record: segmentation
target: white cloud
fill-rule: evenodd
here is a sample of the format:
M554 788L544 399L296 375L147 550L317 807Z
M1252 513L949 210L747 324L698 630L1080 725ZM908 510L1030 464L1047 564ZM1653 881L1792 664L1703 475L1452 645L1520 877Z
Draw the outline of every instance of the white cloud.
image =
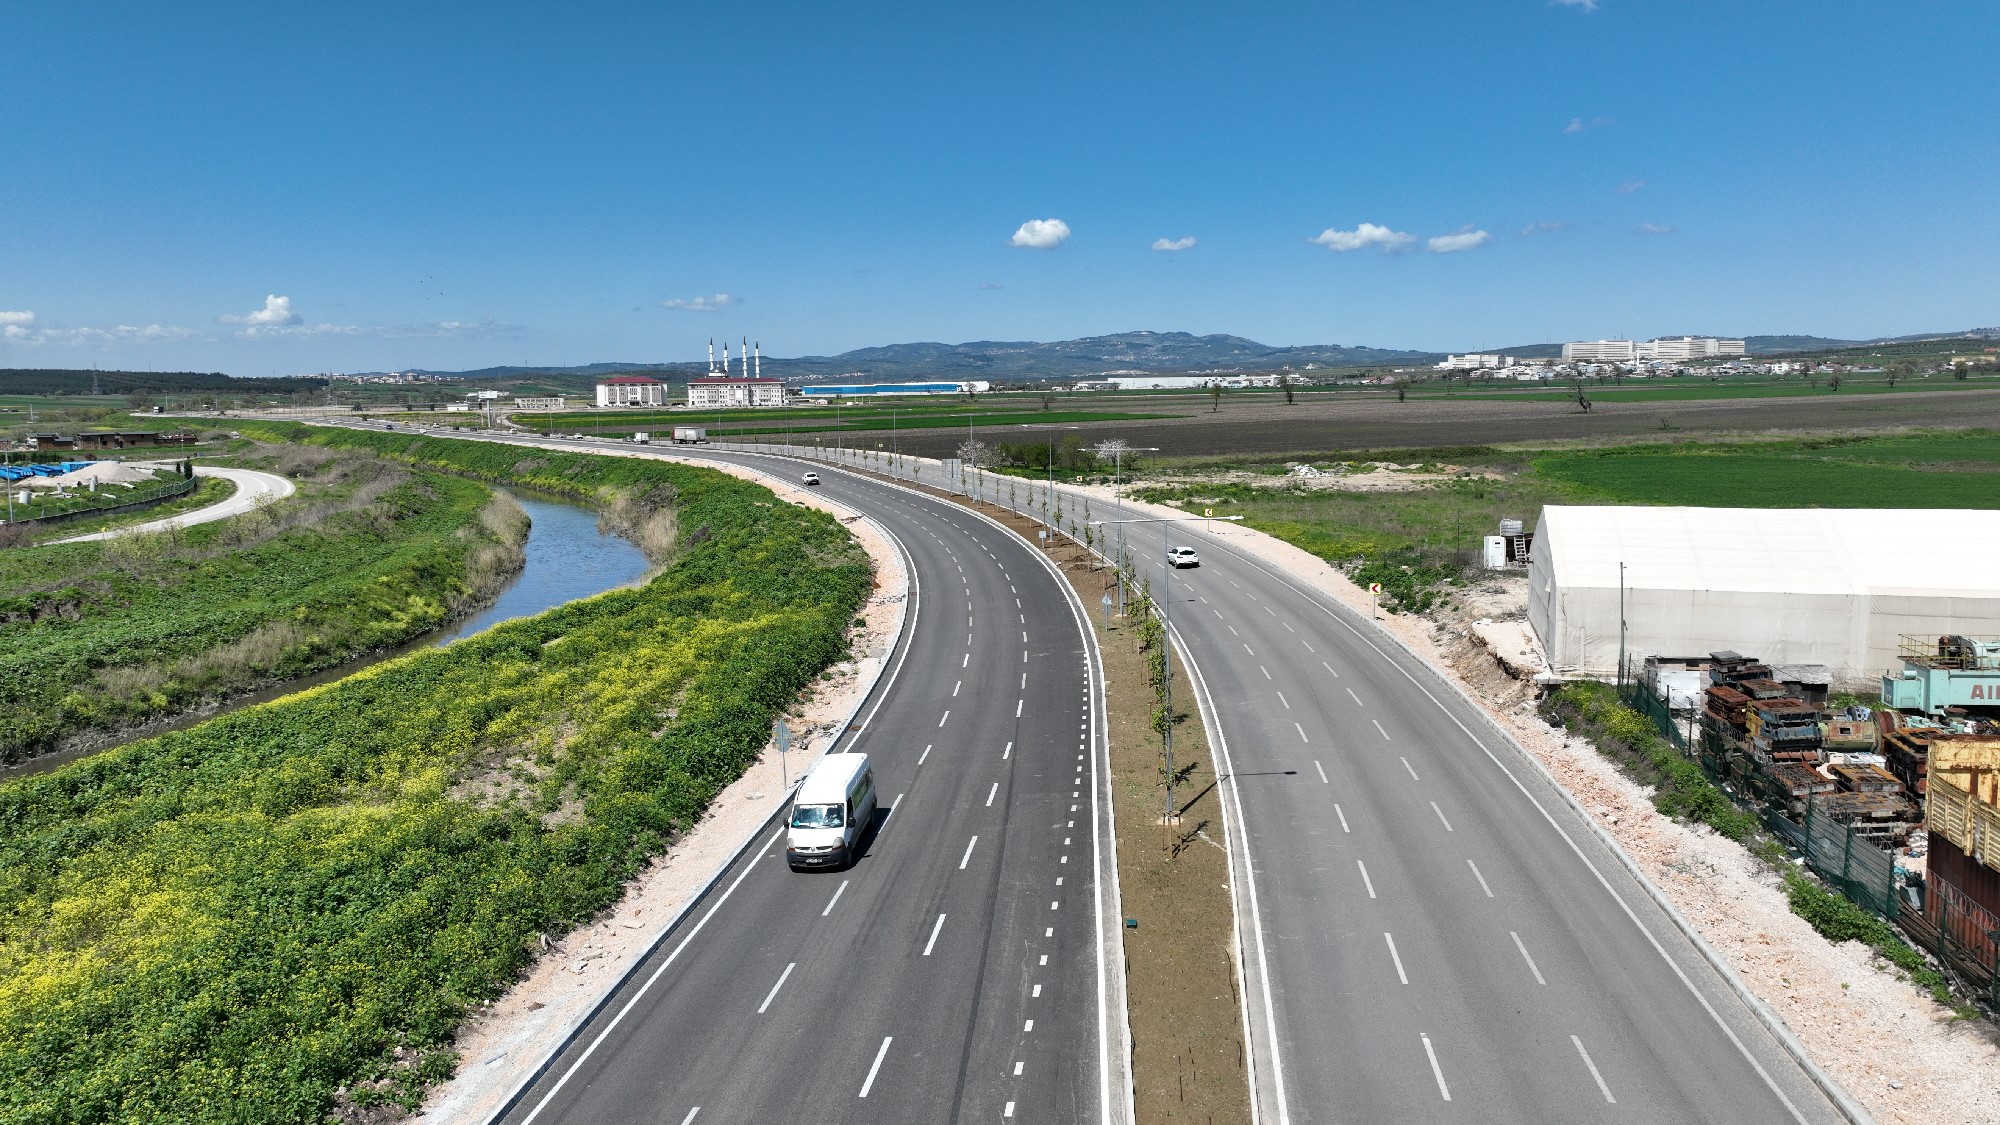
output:
M1614 123L1613 119L1597 116L1586 121L1580 117L1573 117L1563 130L1564 134L1576 134L1592 129L1607 126Z
M1000 290L1005 288L1004 283L989 282L980 284L979 288L982 290Z
M1520 237L1526 238L1542 234L1566 229L1571 226L1570 222L1557 220L1531 222L1520 231Z
M1415 241L1415 236L1386 227L1364 222L1359 224L1354 231L1346 231L1330 228L1308 241L1325 247L1333 252L1345 252L1372 246L1380 246L1386 252L1404 247Z
M0 326L26 328L35 322L36 314L31 311L0 311Z
M1553 5L1573 7L1585 12L1591 12L1598 9L1598 0L1549 0Z
M1647 182L1643 180L1628 180L1618 185L1615 190L1619 194L1632 194L1642 189Z
M1156 240L1151 246L1151 250L1175 252L1186 250L1196 245L1198 240L1193 235L1171 240L1163 237Z
M718 293L711 296L698 296L688 299L668 299L661 302L663 308L676 310L706 312L715 311L742 303L740 298L724 293Z
M1431 237L1426 244L1426 249L1433 253L1452 253L1472 250L1485 246L1493 241L1493 236L1484 230L1468 229L1449 235Z
M1063 220L1053 218L1028 220L1022 224L1011 237L1010 246L1043 249L1054 249L1071 236L1071 229Z
M302 323L303 318L293 310L289 296L267 295L263 308L244 315L225 315L218 318L223 323L247 325L250 330L244 334L254 334L256 329L295 325Z
M86 327L69 328L43 327L38 328L17 322L0 325L0 339L32 346L52 345L85 346L105 346L172 342L196 338L200 333L185 328L155 324L141 326L121 325L108 328Z
M1660 235L1674 233L1676 228L1670 225L1649 222L1640 224L1634 232L1643 235Z

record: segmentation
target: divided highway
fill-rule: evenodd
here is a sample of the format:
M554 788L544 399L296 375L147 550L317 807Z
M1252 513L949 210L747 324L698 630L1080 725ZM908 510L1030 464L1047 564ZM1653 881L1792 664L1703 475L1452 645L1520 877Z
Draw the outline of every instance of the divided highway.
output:
M1834 1106L1542 773L1442 679L1354 613L1213 536L1197 533L1174 538L1200 548L1202 567L1172 574L1169 607L1228 760L1240 885L1245 848L1255 871L1241 895L1251 1011L1264 1122L1287 1123L1420 1121L1825 1123L1842 1120Z
M1115 871L1104 817L1100 700L1089 645L1067 588L1030 547L960 508L822 466L826 493L875 518L903 550L912 578L907 634L840 748L871 755L882 805L878 830L851 871L794 873L787 866L777 818L499 1120L515 1124L664 1122L670 1125L777 1122L1124 1121L1127 1102L1122 987L1103 955L1107 918L1115 926ZM703 452L785 475L804 471L797 462Z

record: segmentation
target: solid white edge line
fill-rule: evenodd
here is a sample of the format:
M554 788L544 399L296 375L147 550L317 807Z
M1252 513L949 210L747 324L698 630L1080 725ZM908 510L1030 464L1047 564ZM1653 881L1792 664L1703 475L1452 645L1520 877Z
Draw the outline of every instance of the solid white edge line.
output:
M1378 627L1374 631L1389 640L1409 658L1433 674L1542 777L1618 861L1779 1045L1852 1125L1874 1125L1874 1118L1816 1063L1781 1017L1743 983L1740 977L1614 839L1591 819L1579 801L1563 787L1550 770L1503 729L1460 687L1435 672L1416 652L1394 635ZM1771 1091L1803 1125L1805 1118L1718 1012L1573 839L1493 751L1405 667L1315 593L1234 546L1209 535L1216 544L1244 564L1285 585L1356 636L1420 690L1492 760L1552 826L1703 1007ZM1334 603L1359 619L1358 613Z
M498 1123L548 1071L677 929L763 834L763 829L780 816L782 801L774 812L743 840L697 889L620 976L608 983L599 1000L575 1022L483 1120L483 1125ZM907 586L904 613L894 643L899 650L893 667L884 672L878 669L875 681L860 697L822 753L831 753L844 737L850 748L867 730L901 674L911 647L907 642L921 611L920 586L913 558L903 541L874 517L848 507L857 520L867 520L902 556ZM590 1045L519 1125L530 1125L612 1029L608 1026ZM661 967L641 987L639 996L646 992L743 879L741 875ZM563 450L569 447L545 443L472 438L438 440L487 440L496 444ZM628 1013L639 997L635 996L614 1016L613 1027ZM854 718L872 697L875 702L856 729ZM677 462L676 456L653 455L649 459ZM756 868L754 863L745 868L744 876ZM643 457L647 454L617 454Z
M859 1091L858 1097L864 1098L868 1096L889 1048L893 1040L893 1036L885 1037Z
M796 962L788 964L757 1010L757 1014L764 1014L788 978L796 967Z

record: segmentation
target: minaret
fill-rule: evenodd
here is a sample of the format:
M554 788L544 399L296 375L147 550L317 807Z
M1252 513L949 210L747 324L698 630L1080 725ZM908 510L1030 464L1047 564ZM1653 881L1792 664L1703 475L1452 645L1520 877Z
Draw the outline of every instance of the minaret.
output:
M742 367L742 376L747 379L750 375L749 350L747 337L742 339L739 356Z
M757 342L755 346L755 377L761 379L761 342Z
M726 376L728 372L729 360L729 354L726 340L723 345L722 368L719 374Z
M712 376L715 372L715 344L712 336L708 344L708 363L707 372Z

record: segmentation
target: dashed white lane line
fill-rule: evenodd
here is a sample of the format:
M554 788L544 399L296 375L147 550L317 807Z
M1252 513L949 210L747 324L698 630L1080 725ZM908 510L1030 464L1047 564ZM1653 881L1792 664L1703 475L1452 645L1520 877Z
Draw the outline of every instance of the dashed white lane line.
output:
M964 656L961 667L964 668L969 667L969 658L970 654L968 651Z
M1323 784L1330 784L1329 780L1319 760L1315 760L1314 764Z
M1310 740L1304 731L1301 724L1295 722L1295 729L1300 735L1302 741L1309 744Z
M1235 630L1233 626L1227 625L1224 627L1228 628L1232 635L1236 635L1240 636L1237 630Z
M1268 669L1261 665L1259 665L1260 672L1264 674L1267 680L1272 680L1273 678L1269 672Z
M1212 608L1212 612L1216 616L1218 620L1224 620L1223 615L1219 611Z
M979 837L974 834L970 839L961 860L961 862L958 866L961 871L966 869Z
M1517 932L1510 931L1510 935L1524 959L1530 968L1538 984L1546 986L1546 982L1534 960L1526 948L1524 943Z
M1011 1118L1014 1116L1015 1102L1011 1101L1005 1103L1003 1111L1003 1118Z
M1301 641L1302 645L1312 654L1317 655L1317 650L1307 642Z
M1332 669L1330 665L1326 661L1321 661L1323 667L1332 675L1336 678L1340 678L1338 672Z
M1391 933L1385 932L1384 937L1400 982L1406 986L1409 982Z
M1337 802L1334 806L1338 819L1344 833L1351 833L1351 832L1340 805Z
M796 962L788 964L757 1010L757 1014L764 1014L772 1003L782 986L796 967Z
M948 720L951 711L947 709L942 716L938 725L940 728L944 726Z
M1020 685L1021 689L1025 689L1026 674L1024 671L1021 675L1021 681Z
M1455 831L1448 820L1442 812L1436 801L1432 800L1430 803L1447 832Z
M988 808L992 805L996 795L997 795L998 783L994 782L985 803Z
M1406 757L1398 756L1400 760L1413 779L1420 782L1421 780L1414 768L1408 761Z
M1003 751L1003 760L1008 760L1011 755L1011 749L1013 745L1013 741L1008 741Z
M1616 1100L1607 1084L1593 1061L1578 1036L1572 1034L1570 1037L1607 1103L1616 1105Z
M1385 740L1392 741L1387 731L1382 726L1379 720L1371 720Z
M1357 706L1365 706L1356 693L1350 688L1345 689Z
M1017 700L1017 706L1016 717L1017 719L1022 717L1024 704L1024 699Z
M1287 709L1291 709L1291 706L1283 693L1280 691L1276 693L1282 705Z
M1427 1056L1442 1100L1447 1101L1452 1099L1431 1041L1426 1033L1421 1036L1423 1046Z
M1473 860L1468 859L1467 862L1486 896L1490 898L1495 897L1489 886Z
M1357 860L1357 865L1369 898L1374 899L1378 897L1363 861ZM1393 942L1391 947L1393 953Z
M947 916L941 912L922 952L922 956L930 956L936 941Z
M1254 656L1254 653L1248 644L1244 643L1242 646L1247 654Z
M832 897L827 905L822 912L822 917L828 916L841 897L848 886L850 880L843 880Z
M1296 633L1296 630L1287 622L1281 620L1281 624L1290 632Z
M921 766L927 758L933 748L934 744L927 744L926 748L920 756L917 766Z
M863 1083L858 1096L864 1099L868 1096L890 1046L893 1041L893 1037L885 1037Z
M1024 1066L1024 1062L1020 1061L1016 1061L1013 1070L1013 1076L1019 1076L1022 1074Z
M1260 608L1264 608L1267 613L1275 618L1276 616L1275 612L1267 606L1260 606Z
M963 681L960 680L955 682L954 690L951 697L957 697L960 693Z
M681 1125L690 1125L701 1110L701 1106L694 1106L682 1120Z

